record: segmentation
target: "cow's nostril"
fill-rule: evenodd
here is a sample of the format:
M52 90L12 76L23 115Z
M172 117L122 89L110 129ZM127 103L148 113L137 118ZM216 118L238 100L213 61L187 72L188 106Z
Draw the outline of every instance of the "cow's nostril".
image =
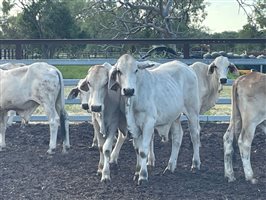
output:
M88 104L82 104L82 109L86 110L90 109L89 108Z
M100 105L92 105L91 107L91 111L94 112L101 112L102 108L102 106Z
M226 84L227 82L227 78L221 78L220 81L221 84Z
M134 94L134 89L128 88L124 88L123 91L124 91L124 95L127 96L133 96Z

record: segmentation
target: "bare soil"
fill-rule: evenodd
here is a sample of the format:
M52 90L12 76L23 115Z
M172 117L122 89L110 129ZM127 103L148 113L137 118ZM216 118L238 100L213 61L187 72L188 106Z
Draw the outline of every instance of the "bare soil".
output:
M30 124L23 131L18 123L8 128L6 136L7 148L0 153L0 200L20 200L24 199L41 200L54 200L113 199L133 199L142 200L150 199L154 200L183 199L266 199L266 136L258 129L252 147L252 164L254 172L259 179L258 184L253 185L245 180L238 149L236 153L234 165L237 181L230 183L224 178L223 155L223 136L229 124L222 123L205 123L201 124L202 129L201 134L201 156L202 164L200 173L192 173L190 169L192 154L192 147L186 123L183 124L184 136L177 163L177 170L173 173L162 174L167 165L170 154L170 143L162 143L157 134L155 138L155 144L156 166L149 171L149 183L144 186L137 186L133 180L136 158L132 144L128 138L122 149L119 160L119 168L118 173L111 172L111 183L100 183L100 177L96 174L99 157L98 150L91 150L89 147L92 141L93 129L89 123L70 124L70 139L72 147L67 154L62 154L61 139L59 135L57 153L51 156L47 154L49 138L49 128L47 124Z

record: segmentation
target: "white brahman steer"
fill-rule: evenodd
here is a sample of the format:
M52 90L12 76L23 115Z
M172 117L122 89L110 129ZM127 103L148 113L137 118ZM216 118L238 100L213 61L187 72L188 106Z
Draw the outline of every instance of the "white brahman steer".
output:
M16 68L25 66L25 64L23 63L4 63L6 64L1 64L0 67L0 69L4 70L8 70ZM11 126L13 122L13 118L16 116L16 112L12 110L8 111L8 114L7 127ZM26 123L23 119L22 122L23 125L27 123L27 121Z
M126 102L126 117L128 130L132 133L134 146L137 154L137 160L136 171L134 179L138 179L138 185L148 180L147 162L147 157L155 128L160 135L167 139L170 131L172 139L172 149L170 158L166 170L175 171L177 158L183 135L180 119L183 112L189 120L191 137L194 151L192 162L192 168L200 169L200 158L199 151L200 143L199 108L198 84L195 72L189 67L183 63L176 61L169 62L161 65L154 69L148 70L138 66L139 63L130 55L126 54L119 58L116 64L111 70L109 82L109 88L116 90L120 86L122 96L129 98Z
M123 143L126 138L127 133L126 126L126 121L121 114L119 107L120 107L120 96L119 92L108 90L108 82L110 66L106 64L104 65L97 65L90 68L86 77L79 87L79 91L89 92L88 108L92 113L92 121L94 129L94 134L97 136L98 146L100 154L100 158L97 172L102 175L101 177L101 181L110 181L110 168L109 163L117 164L118 155L120 150ZM118 128L123 132L119 132L119 136L115 147L112 152L112 148L114 141Z
M192 67L196 74L198 79L199 93L200 97L200 114L204 114L207 111L214 106L219 96L219 94L223 88L223 85L226 84L228 71L232 72L230 73L238 74L238 70L234 64L230 63L227 57L219 56L209 65L206 64L201 62L195 62L194 64L190 65Z
M62 75L56 68L46 63L41 62L19 68L7 70L0 70L0 96L1 94L0 103L0 150L6 146L5 139L7 116L7 112L10 110L14 110L26 121L28 121L31 115L38 106L41 105L47 115L50 128L50 139L48 153L51 154L56 147L57 133L60 120L62 134L64 135L63 148L64 153L70 146L69 141L69 130L68 117L64 107L64 88Z
M232 90L232 110L230 122L229 126L223 138L224 144L224 157L225 177L227 177L230 182L235 180L232 162L232 157L233 147L232 145L234 138L238 140L238 144L243 165L246 180L256 184L258 179L254 178L254 174L251 166L250 159L251 146L254 136L256 127L261 124L265 133L266 129L265 127L266 123L266 109L265 105L266 93L266 75L258 72L251 72L250 74L240 77L234 82Z

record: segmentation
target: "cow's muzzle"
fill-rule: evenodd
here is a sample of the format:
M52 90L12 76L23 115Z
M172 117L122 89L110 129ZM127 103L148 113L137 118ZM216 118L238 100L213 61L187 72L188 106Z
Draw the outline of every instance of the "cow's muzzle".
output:
M220 81L221 84L226 84L227 82L227 78L221 78Z
M100 105L91 105L91 111L94 112L101 112L102 110L102 106Z
M88 104L82 104L82 109L86 110L90 109L89 108Z
M134 89L129 88L125 88L123 89L124 95L129 97L134 95Z

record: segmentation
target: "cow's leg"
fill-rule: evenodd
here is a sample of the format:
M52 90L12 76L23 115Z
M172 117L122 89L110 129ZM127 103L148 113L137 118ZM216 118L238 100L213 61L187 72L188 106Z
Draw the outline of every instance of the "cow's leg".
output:
M182 145L183 131L181 125L181 123L179 119L177 119L174 123L173 121L170 131L172 139L172 146L171 155L169 160L168 165L165 170L164 172L168 170L172 172L176 169L176 167L178 155L180 149L181 143Z
M144 182L148 181L147 161L147 157L148 155L151 142L154 131L154 127L155 121L154 119L147 119L145 123L144 125L143 123L143 130L141 143L139 147L139 150L140 168L141 166L139 174L138 183L139 185L143 183Z
M201 162L200 160L200 156L199 149L201 144L200 143L200 128L198 115L194 114L195 115L191 114L193 115L188 116L190 132L190 134L193 146L193 153L192 164L191 169L193 170L198 169L199 171Z
M49 154L53 154L56 147L57 138L57 134L59 123L59 115L58 115L54 104L50 102L50 104L45 104L43 105L45 113L47 114L49 122L50 132L50 137L49 148L47 152Z
M7 127L11 126L13 122L13 119L16 115L16 111L10 110L8 113Z
M141 166L140 165L140 159L139 150L142 138L142 137L140 134L137 138L133 138L133 145L135 150L136 156L136 167L134 176L133 180L136 181L138 179L140 171Z
M93 120L94 134L97 136L97 140L98 144L97 144L99 151L100 156L98 165L97 174L100 175L102 174L103 166L104 166L104 162L103 147L105 140L103 137L103 136L100 132L100 128L98 123L97 120Z
M96 136L95 131L94 133L93 140L91 146L89 147L93 149L97 147L97 134Z
M97 143L98 143L97 139L98 135L97 137L97 133L94 128L94 132L93 139L91 146L89 147L93 149L96 148L97 148ZM92 117L92 124L94 124L99 123L97 122L95 117Z
M5 137L7 122L8 117L6 112L1 112L0 115L0 150L1 152L3 147L4 149L6 146Z
M63 116L61 116L59 117L63 117L64 123L61 124L64 124L65 128L65 136L63 140L63 153L67 152L67 149L71 148L70 147L69 131L69 123L68 114L64 108L63 111Z
M233 128L235 127L234 122L231 122L226 132L223 137L224 151L224 169L225 177L227 177L229 182L235 181L236 180L234 175L232 159L232 155L234 150L233 149L233 145L234 135L234 131L237 131Z
M148 155L147 165L150 166L154 167L155 165L155 161L154 146L154 135L153 133L150 145L150 147Z
M131 134L133 138L137 138L140 134L140 132L141 132L139 128L136 124L136 122L133 109L131 103L132 105L131 98L129 98L127 104L130 104L125 106L125 112L127 124L127 128Z
M127 134L124 135L119 129L118 131L118 138L114 148L111 154L110 164L111 163L113 163L117 165L118 161L119 154L122 146L124 142L127 137Z
M110 128L112 129L108 131L108 135L103 146L104 161L104 165L103 168L101 181L110 181L110 164L109 166L110 160L112 149L113 143L116 132L117 131L116 128Z
M242 128L238 141L239 148L242 161L245 175L246 180L249 181L254 184L257 183L257 179L254 178L254 174L252 169L250 160L251 146L254 137L256 126L258 124L250 123L251 124L246 123L248 124L243 124Z

